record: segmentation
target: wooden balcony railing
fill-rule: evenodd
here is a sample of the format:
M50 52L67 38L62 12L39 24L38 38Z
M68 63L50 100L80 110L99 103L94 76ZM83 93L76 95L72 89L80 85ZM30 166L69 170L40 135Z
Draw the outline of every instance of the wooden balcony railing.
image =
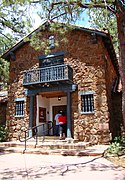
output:
M44 83L54 82L59 81L63 81L67 80L68 81L72 81L73 79L73 72L72 68L68 65L63 65L65 64L61 65L60 65L43 68L40 68L24 71L23 78L23 83L24 87L26 85L30 85Z

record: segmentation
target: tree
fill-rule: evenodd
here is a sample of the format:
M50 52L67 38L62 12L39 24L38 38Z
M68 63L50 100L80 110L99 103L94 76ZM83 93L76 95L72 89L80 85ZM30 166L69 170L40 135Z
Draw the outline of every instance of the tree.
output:
M9 62L6 61L1 58L0 59L0 85L2 89L3 87L3 89L7 88L7 84L9 76ZM1 54L10 47L11 47L13 43L11 42L15 42L15 41L12 36L13 35L11 35L7 33L5 36L5 34L1 34L0 39L0 54Z
M12 1L2 0L4 1L0 1L0 54L1 54L6 50L12 46L18 39L22 37L30 31L31 24L30 22L30 18L28 18L26 9L29 8L25 5L26 6L22 8L22 2L15 4L16 1L14 1L14 4ZM0 58L0 86L2 86L2 88L6 88L7 83L8 81L9 67L9 63L6 61Z
M5 89L7 87L8 77L9 67L9 63L8 62L3 60L3 59L0 58L0 86L3 86L1 87Z
M92 9L88 12L89 16L89 20L90 26L91 26L97 29L103 30L107 30L109 31L111 36L112 36L113 43L115 48L115 50L118 56L118 36L117 27L116 16L112 13L109 11L106 10L108 9Z
M8 0L0 0L0 54L5 50L10 47L18 40L23 37L29 32L32 25L31 24L31 20L29 16L27 16L27 13L28 7L26 2L24 7L21 6L24 5L24 0L22 5L22 2L16 3L16 1Z
M17 4L16 1L14 2L7 0L3 0L1 1L0 2L0 35L7 37L5 34L8 32L8 33L12 34L15 38L15 40L20 39L18 38L22 37L28 33L31 26L30 19L28 15L27 17L27 7L26 5L22 7L23 4L21 2Z

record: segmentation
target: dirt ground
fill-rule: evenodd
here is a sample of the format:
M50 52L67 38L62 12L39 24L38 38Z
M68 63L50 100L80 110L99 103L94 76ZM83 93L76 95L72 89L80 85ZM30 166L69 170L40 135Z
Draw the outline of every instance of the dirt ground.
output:
M106 157L106 159L121 167L125 168L125 155L122 156L118 157L115 157L117 156L112 157L108 156L110 157Z

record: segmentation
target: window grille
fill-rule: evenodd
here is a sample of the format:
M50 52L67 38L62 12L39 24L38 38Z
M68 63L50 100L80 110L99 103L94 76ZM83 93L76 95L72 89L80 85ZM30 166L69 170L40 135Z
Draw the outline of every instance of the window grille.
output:
M24 116L24 101L16 101L16 116Z
M82 101L81 105L81 109L83 113L93 113L94 111L94 99L93 94L84 94L86 95L81 95L81 101Z

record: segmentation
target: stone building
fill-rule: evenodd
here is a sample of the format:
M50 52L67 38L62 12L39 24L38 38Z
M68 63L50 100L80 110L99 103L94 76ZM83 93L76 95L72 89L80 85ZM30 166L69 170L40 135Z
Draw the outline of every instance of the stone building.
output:
M75 26L66 33L67 43L62 42L59 34L55 33L49 32L49 28L45 22L41 27L30 33L27 37L30 38L34 33L38 34L41 42L46 38L50 44L51 53L46 56L42 47L40 50L35 50L25 38L21 40L2 55L2 57L10 62L10 67L9 90L8 94L9 98L7 116L7 123L9 130L9 137L13 140L18 138L18 132L22 131L28 128L33 129L31 128L38 125L38 136L43 135L43 128L45 131L46 135L53 136L53 129L47 130L49 121L49 127L52 123L55 115L58 110L66 111L67 115L67 138L77 139L81 141L91 141L95 143L108 143L111 139L111 135L115 136L120 132L121 105L121 98L116 89L116 82L119 78L119 66L109 33L102 31ZM57 39L59 43L58 47L54 46ZM29 136L35 133L31 130L29 130Z

